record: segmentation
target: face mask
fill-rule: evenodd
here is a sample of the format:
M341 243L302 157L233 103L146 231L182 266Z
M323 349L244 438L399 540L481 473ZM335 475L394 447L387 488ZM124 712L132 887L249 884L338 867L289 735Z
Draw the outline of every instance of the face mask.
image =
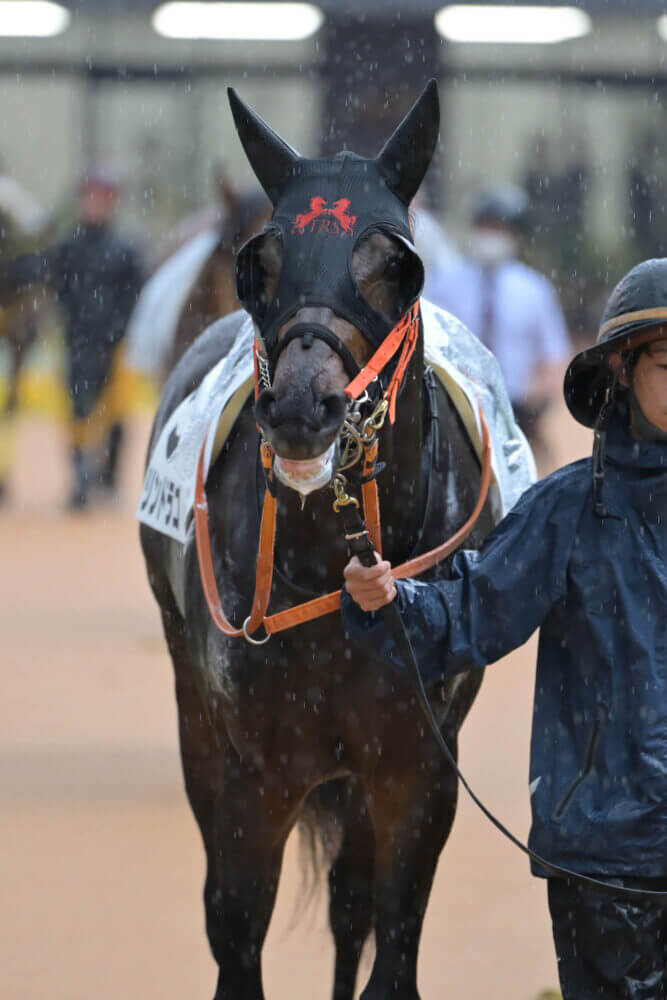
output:
M257 253L265 236L256 237L242 248L237 261L237 289L239 300L256 321L268 350L272 354L279 330L301 307L328 307L355 326L373 346L378 346L391 330L398 319L418 297L423 283L423 268L412 243L407 208L387 188L374 164L350 154L343 154L332 162L312 161L301 163L277 203L268 231L281 242L282 266L277 288L270 300L266 295ZM382 231L403 243L406 254L403 270L399 315L391 317L378 313L364 297L354 281L352 263L354 251L359 242L374 231Z
M282 266L275 291L270 295L264 286L261 261L262 235L242 247L237 260L237 295L254 320L269 359L276 356L278 332L302 307L328 307L356 327L373 347L379 346L395 326L400 316L384 316L370 305L355 282L352 267L355 246L374 231L383 231L403 244L405 266L401 275L400 310L404 315L418 298L423 282L423 267L412 242L408 207L423 178L435 150L439 120L437 86L432 80L375 158L363 158L347 152L325 160L301 157L258 117L233 91L229 91L230 103L239 136L255 173L275 208L267 232L282 243ZM322 337L323 328L313 323L314 335Z
M498 230L484 229L472 230L469 241L469 248L471 255L482 264L493 265L516 257L518 248L517 240L512 234Z

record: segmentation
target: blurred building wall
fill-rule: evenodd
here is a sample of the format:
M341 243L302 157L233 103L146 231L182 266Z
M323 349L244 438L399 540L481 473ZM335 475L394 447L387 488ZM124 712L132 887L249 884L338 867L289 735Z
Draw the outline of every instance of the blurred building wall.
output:
M69 30L55 39L0 40L0 167L20 178L51 211L66 211L76 179L88 161L112 160L125 176L128 196L123 212L124 222L152 238L190 210L213 198L213 173L221 165L241 187L255 182L233 128L225 87L234 86L301 151L314 155L319 151L321 111L316 42L268 44L174 42L157 37L146 17L125 16L94 18L76 15Z
M660 188L652 179L665 163L665 43L659 39L653 18L596 18L592 36L554 46L445 45L435 34L431 17L390 22L334 18L314 39L299 43L238 43L175 42L157 37L146 16L89 17L78 13L63 36L46 40L0 40L0 161L52 209L62 208L85 161L110 157L125 169L129 194L124 221L153 240L181 215L211 198L211 172L221 162L240 185L253 180L234 133L224 88L231 83L300 151L314 155L323 147L353 145L355 135L376 144L429 75L440 75L443 110L441 145L430 191L446 212L453 230L463 230L470 195L481 184L500 179L521 182L543 176L544 223L562 231L578 225L586 241L603 256L619 239L634 239L628 189L630 172L649 177L646 198L661 202ZM380 94L382 122L373 124L359 92ZM547 205L551 180L561 185L555 205ZM572 208L578 183L584 190L584 205ZM388 46L393 31L401 44Z
M521 181L528 162L539 160L539 140L547 147L550 166L561 171L573 164L587 163L590 173L589 225L594 236L603 241L614 238L627 222L626 180L630 155L640 136L654 130L659 137L664 131L665 81L661 79L667 66L667 45L659 38L653 18L596 18L594 32L585 38L554 46L449 45L443 52L443 64L454 77L445 89L448 129L445 139L448 149L445 184L451 206L464 206L472 190L499 175ZM646 81L634 83L634 74ZM648 82L653 73L658 80Z

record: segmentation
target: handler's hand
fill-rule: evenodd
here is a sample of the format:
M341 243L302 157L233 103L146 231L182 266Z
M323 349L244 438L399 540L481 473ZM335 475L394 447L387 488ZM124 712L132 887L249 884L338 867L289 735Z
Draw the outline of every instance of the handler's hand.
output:
M396 590L394 578L391 574L391 564L387 561L381 561L379 555L375 553L377 564L373 567L366 568L362 565L357 556L353 557L347 565L344 571L347 591L356 603L365 611L375 611L393 601L396 596Z

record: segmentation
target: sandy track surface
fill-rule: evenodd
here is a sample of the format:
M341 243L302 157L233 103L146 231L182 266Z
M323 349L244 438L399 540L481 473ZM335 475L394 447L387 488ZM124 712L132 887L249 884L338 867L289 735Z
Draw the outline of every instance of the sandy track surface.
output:
M11 506L0 512L0 831L0 999L13 1000L210 1000L216 974L206 946L200 898L204 858L197 829L185 801L178 758L170 663L162 639L157 612L145 579L133 514L148 426L145 420L134 423L127 456L126 503L74 518L60 512L65 491L64 443L57 426L26 420L21 427ZM524 857L503 841L463 796L454 829L440 863L423 934L419 976L423 1000L449 996L474 1000L528 1000L557 983L543 883L530 878ZM474 786L515 832L525 837L528 827L527 767L535 639L490 671L462 735L462 765ZM329 997L333 952L326 928L324 893L295 921L300 875L296 845L291 840L265 952L264 971L267 1000L312 1000ZM585 454L590 440L561 410L551 420L557 462Z

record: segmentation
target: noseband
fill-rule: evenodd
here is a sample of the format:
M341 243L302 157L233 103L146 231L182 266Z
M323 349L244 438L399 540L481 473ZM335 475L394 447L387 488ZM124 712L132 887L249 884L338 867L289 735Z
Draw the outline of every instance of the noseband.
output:
M419 330L419 302L416 301L384 339L361 370L346 345L327 327L318 323L298 323L288 329L271 353L257 331L254 343L255 396L262 390L271 388L279 357L290 342L299 339L305 348L310 348L315 339L322 340L340 357L346 372L351 379L344 391L351 401L360 401L364 393L375 380L380 387L384 370L402 346L397 364L384 392L384 397L387 401L390 423L395 421L396 399L408 365L416 346Z
M271 359L271 368L275 374L279 357L288 345L295 340L300 339L304 349L311 348L315 339L322 340L333 351L339 356L348 375L353 380L359 373L360 369L354 358L343 342L327 327L318 323L304 323L296 324L289 328L278 344Z

